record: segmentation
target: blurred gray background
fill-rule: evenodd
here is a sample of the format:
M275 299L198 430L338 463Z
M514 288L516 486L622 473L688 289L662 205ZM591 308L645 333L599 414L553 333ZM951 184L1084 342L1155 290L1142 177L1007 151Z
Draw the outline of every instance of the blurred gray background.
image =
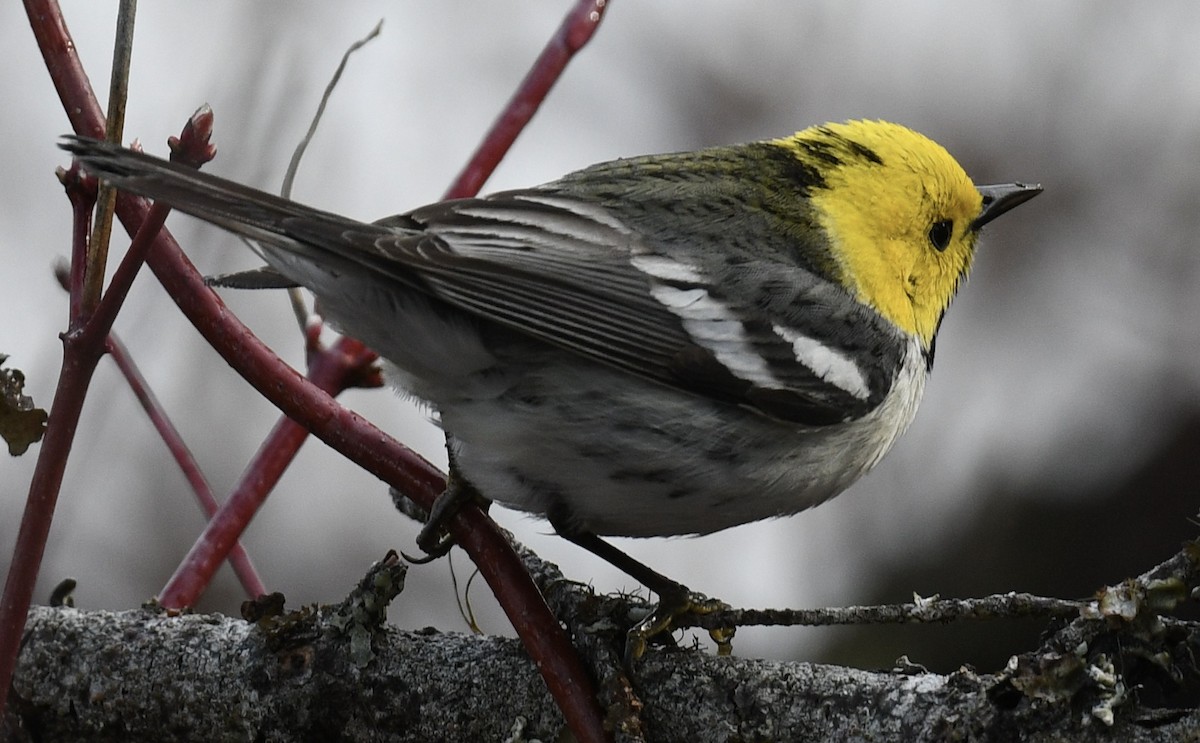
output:
M989 228L972 277L944 324L935 371L917 422L888 459L848 494L809 513L696 539L617 540L623 548L688 585L739 606L809 607L1021 589L1076 597L1148 567L1193 534L1200 447L1200 250L1200 46L1200 4L1186 0L1139 6L1110 2L752 2L615 0L594 42L574 62L485 190L536 184L597 160L778 136L828 119L884 118L910 125L946 145L978 182L1041 181L1046 193ZM158 154L197 105L212 104L220 153L210 171L274 191L342 51L384 17L384 35L354 56L296 180L295 199L368 220L437 200L563 16L569 3L250 3L222 0L197 6L144 2L138 18L126 136ZM105 362L95 378L66 477L37 595L41 601L64 575L78 578L77 602L89 608L132 608L158 591L203 525L188 488L112 365ZM69 128L18 3L0 5L0 188L0 351L27 374L29 394L49 408L57 375L67 299L52 280L51 263L69 252L70 213L52 170L68 161L54 144ZM389 548L412 550L416 527L393 511L384 486L312 439L243 539L269 587L286 593L290 604L336 600ZM193 331L147 272L139 278L117 327L220 493L227 493L277 416ZM966 661L994 668L1039 629L1032 625L964 628L742 630L734 648L739 655L837 660L884 667L900 654L945 670ZM446 560L414 570L391 615L399 626L462 629ZM615 570L552 535L542 521L494 508L497 520L572 576L606 592L634 585ZM442 436L420 411L386 389L346 393L342 401L440 464ZM67 20L102 102L107 85L116 2L64 1ZM301 342L285 299L278 294L223 292L227 303L287 360L302 365ZM168 223L201 270L214 273L252 266L254 258L225 233L176 215ZM7 570L36 450L0 461L0 573ZM198 608L236 614L242 597L227 567ZM512 632L480 581L469 595L485 631ZM455 553L460 583L470 564Z

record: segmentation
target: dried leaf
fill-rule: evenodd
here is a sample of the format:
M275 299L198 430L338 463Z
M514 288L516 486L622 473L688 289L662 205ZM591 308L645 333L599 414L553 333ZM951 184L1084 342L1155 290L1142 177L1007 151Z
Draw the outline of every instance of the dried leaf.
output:
M7 442L10 455L18 456L24 453L30 445L40 440L45 432L48 415L45 410L35 407L31 398L23 394L24 374L18 369L0 369L0 436ZM0 353L0 367L4 364L8 357Z

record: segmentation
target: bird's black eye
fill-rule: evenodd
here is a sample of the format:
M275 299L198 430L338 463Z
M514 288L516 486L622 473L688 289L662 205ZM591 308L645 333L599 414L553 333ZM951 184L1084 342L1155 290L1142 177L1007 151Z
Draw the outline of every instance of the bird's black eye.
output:
M953 232L953 222L950 220L942 220L934 224L931 228L928 234L929 239L934 248L940 252L944 251L948 246Z

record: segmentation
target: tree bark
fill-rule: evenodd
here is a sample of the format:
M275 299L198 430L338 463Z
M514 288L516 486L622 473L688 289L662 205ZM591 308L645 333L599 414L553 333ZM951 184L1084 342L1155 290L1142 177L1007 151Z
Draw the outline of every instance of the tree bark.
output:
M334 610L309 608L252 622L219 615L168 616L148 610L114 612L38 607L30 612L6 722L12 740L401 741L557 740L564 724L541 679L516 640L376 626L365 637ZM1200 717L1195 709L1148 708L1131 696L1105 697L1106 680L1092 680L1095 657L1045 648L1016 660L1003 673L980 675L965 669L946 676L910 669L878 673L825 665L717 657L695 650L653 649L636 662L633 679L645 739L655 741L799 740L804 741L1003 741L1179 741L1200 738ZM627 737L620 710L613 709L615 738ZM1100 711L1107 699L1116 713L1109 725ZM1195 631L1182 641L1197 650Z

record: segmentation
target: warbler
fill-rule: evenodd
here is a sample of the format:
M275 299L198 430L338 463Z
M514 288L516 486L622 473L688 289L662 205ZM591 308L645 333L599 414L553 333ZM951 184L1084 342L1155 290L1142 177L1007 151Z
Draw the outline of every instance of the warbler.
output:
M546 517L559 533L612 561L665 598L683 588L598 539L606 534L639 537L704 534L809 508L843 492L881 459L913 419L933 362L936 338L944 313L970 268L981 227L1042 190L1022 183L977 187L945 148L897 123L858 120L817 126L775 140L603 162L537 187L442 202L370 223L328 213L119 146L71 136L63 145L89 170L127 191L156 199L250 239L269 268L225 283L253 286L299 284L313 291L327 320L379 351L396 386L434 408L447 435L457 475L489 500Z

